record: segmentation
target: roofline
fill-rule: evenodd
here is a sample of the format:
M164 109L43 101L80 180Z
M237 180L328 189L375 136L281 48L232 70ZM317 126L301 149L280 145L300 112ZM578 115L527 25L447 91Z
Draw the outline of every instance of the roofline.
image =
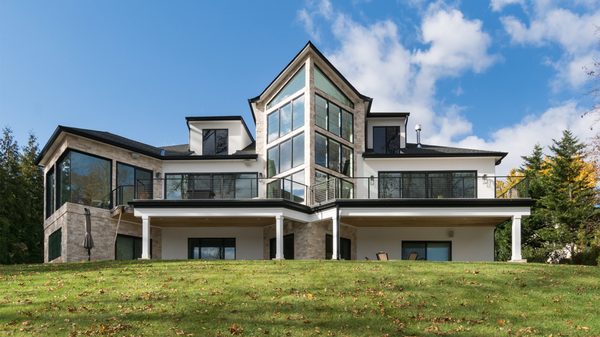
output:
M369 112L366 114L366 118L393 118L402 117L404 118L409 117L410 113L408 112Z
M370 159L382 159L405 158L429 158L452 157L489 157L498 158L495 163L495 165L499 165L501 162L508 154L507 152L493 152L471 153L434 153L436 154L428 153L395 154L368 153L366 152L362 154L362 158Z
M200 155L166 156L161 157L160 159L165 160L254 160L258 158L258 154L232 154L230 155Z
M228 115L226 116L191 116L185 117L188 128L189 130L189 122L200 121L237 121L237 120L241 121L244 127L252 142L256 142L248 127L244 119L241 115Z
M380 208L397 207L414 207L418 208L423 207L529 207L534 204L534 200L529 198L511 199L487 199L467 198L455 199L420 198L418 199L337 199L321 205L313 206L309 206L282 199L217 200L213 199L181 200L134 200L128 203L132 206L142 208L208 208L215 207L234 208L238 207L243 208L264 208L281 207L302 212L308 214L339 207L349 208L366 207Z
M290 66L302 53L306 48L310 48L322 59L323 59L327 66L330 67L339 78L360 98L368 102L367 113L369 113L372 105L373 98L364 95L357 90L341 73L323 54L310 40L307 43L291 60L274 78L264 89L259 95L249 99L248 100L254 121L256 122L256 118L252 104L259 100L261 96L265 93Z

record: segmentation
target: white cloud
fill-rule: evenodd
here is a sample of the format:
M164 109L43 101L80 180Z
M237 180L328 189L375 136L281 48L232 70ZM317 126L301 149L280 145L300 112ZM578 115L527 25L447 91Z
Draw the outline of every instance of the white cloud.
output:
M524 5L524 0L491 0L491 1L490 5L493 11L500 11L505 7L509 5L519 4L520 5Z
M582 69L585 61L590 61L593 55L597 53L597 49L600 41L597 28L600 23L600 10L591 10L581 14L568 9L555 7L553 2L537 2L534 8L528 24L513 16L505 16L501 18L502 25L515 44L542 46L553 44L559 46L562 50L562 56L557 60L550 62L555 68L558 76L553 80L553 85L556 90L560 89L565 83L574 88L580 88L586 81L585 71Z

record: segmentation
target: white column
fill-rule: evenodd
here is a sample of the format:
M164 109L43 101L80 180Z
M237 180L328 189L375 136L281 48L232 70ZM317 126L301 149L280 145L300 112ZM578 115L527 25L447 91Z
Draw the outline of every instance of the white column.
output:
M282 260L284 259L283 246L283 227L284 219L283 215L278 215L275 217L276 223L276 252L275 259L278 260Z
M142 252L141 259L150 259L150 228L149 217L143 215L142 220Z
M332 260L338 260L339 256L339 250L338 246L339 240L339 221L337 212L337 210L335 214L332 218Z
M523 261L521 253L521 215L516 215L512 217L512 254L511 261L518 262Z

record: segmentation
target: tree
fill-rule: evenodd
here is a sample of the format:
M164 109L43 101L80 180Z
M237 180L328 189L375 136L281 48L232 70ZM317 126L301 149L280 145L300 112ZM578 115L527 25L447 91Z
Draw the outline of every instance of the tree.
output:
M584 146L570 131L565 130L560 141L553 140L553 144L550 148L552 153L547 164L547 175L543 181L547 189L545 194L538 199L541 207L541 215L547 224L536 232L555 249L563 249L568 246L572 258L577 251L577 246L582 247L589 244L589 238L593 231L593 218L595 214L596 195L594 190L595 182L595 171L590 169L590 165L585 162Z

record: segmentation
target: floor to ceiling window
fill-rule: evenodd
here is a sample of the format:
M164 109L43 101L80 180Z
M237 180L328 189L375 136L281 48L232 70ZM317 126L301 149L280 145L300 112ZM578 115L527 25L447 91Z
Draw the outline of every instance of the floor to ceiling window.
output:
M112 169L111 160L77 151L73 150L68 150L60 159L57 166L57 208L66 202L70 202L90 206L104 208L110 208L112 199L111 192L111 181Z

